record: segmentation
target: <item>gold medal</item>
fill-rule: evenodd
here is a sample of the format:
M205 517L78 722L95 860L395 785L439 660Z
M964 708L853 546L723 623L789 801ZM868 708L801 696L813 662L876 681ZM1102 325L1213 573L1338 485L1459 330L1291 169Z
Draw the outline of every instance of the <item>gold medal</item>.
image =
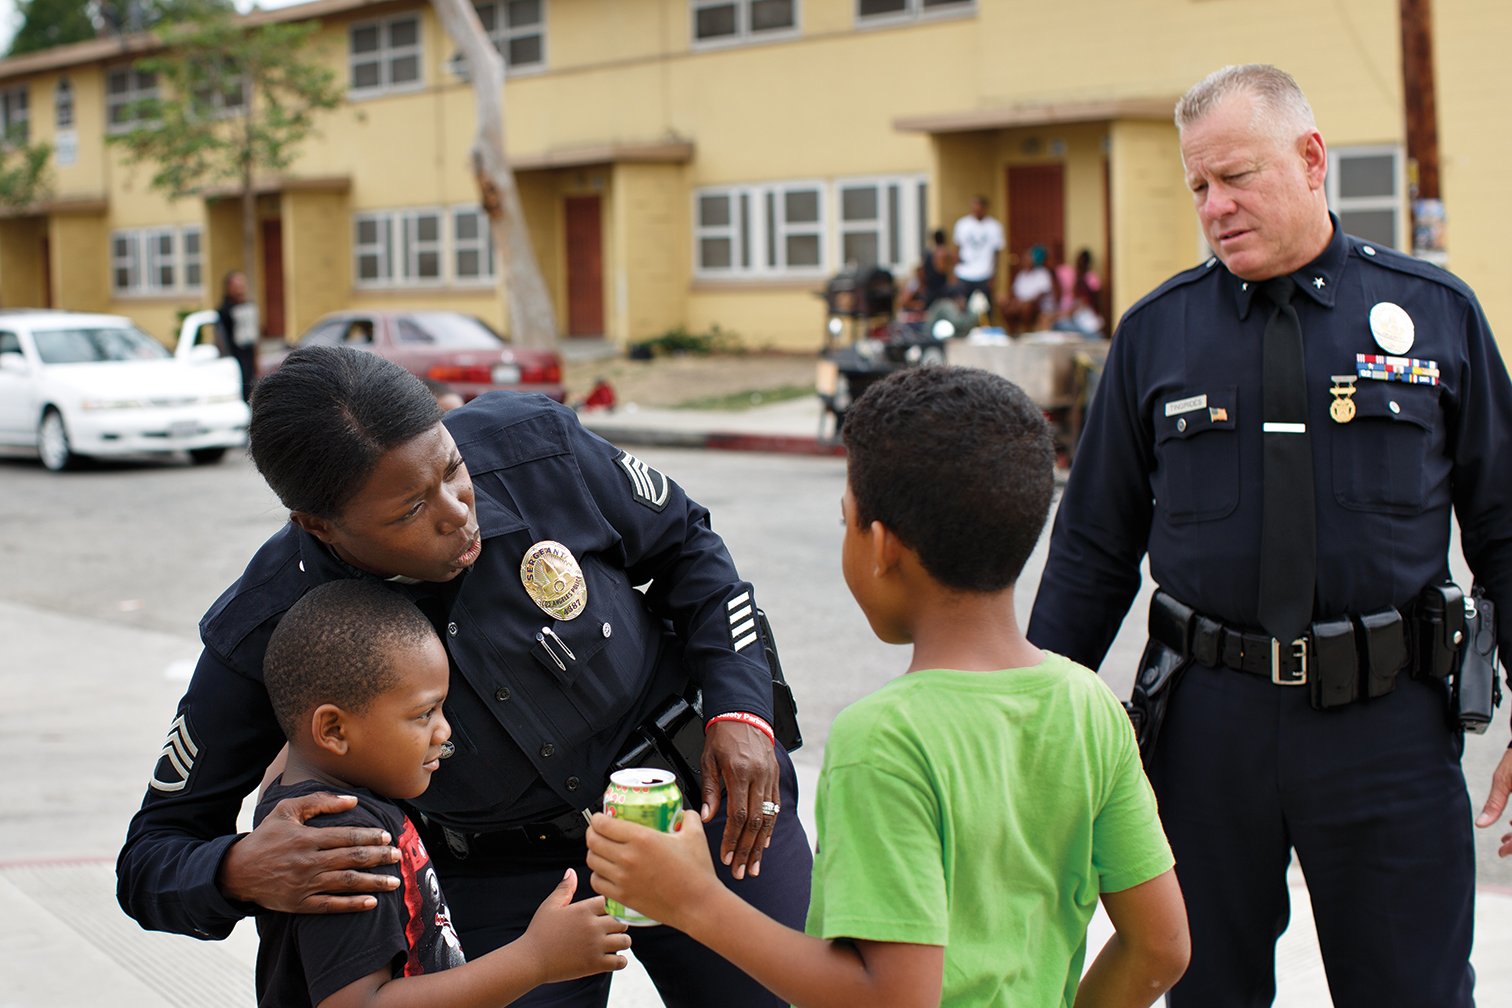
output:
M1329 409L1331 418L1337 423L1344 424L1349 422L1356 416L1356 407L1352 399L1355 389L1356 376L1330 376L1334 384L1329 391L1334 397Z
M550 540L538 542L529 548L521 563L520 574L524 588L532 600L547 614L564 621L573 619L583 612L586 605L587 589L581 568L572 553L562 544Z

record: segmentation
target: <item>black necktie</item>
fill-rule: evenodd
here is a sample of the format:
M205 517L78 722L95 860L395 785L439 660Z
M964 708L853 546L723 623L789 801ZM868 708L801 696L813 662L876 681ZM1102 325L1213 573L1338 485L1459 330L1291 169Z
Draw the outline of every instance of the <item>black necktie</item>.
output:
M1290 303L1296 285L1288 275L1263 282L1262 289L1275 308L1265 328L1263 358L1263 494L1258 619L1265 631L1285 645L1305 632L1312 619L1316 560L1316 530L1313 462L1308 424L1302 336L1297 313Z

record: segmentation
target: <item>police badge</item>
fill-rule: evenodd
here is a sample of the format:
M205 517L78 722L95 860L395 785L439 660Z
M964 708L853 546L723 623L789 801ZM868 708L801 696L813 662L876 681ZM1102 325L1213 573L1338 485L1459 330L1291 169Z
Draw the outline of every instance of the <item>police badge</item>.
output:
M582 613L586 605L587 589L581 568L572 553L560 543L548 540L539 542L529 548L521 562L520 575L525 590L532 600L547 614L564 621L573 619Z

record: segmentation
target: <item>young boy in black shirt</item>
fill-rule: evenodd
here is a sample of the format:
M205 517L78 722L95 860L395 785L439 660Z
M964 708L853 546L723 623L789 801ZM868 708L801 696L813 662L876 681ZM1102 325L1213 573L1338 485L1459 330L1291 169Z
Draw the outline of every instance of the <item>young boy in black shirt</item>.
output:
M410 799L424 792L449 751L450 728L442 710L449 682L449 658L431 626L412 603L377 582L356 579L326 583L312 590L290 609L271 636L264 664L265 686L289 742L286 768L264 793L255 815L259 823L282 799L322 791L357 796L353 810L311 819L311 824L384 828L400 852L399 864L373 869L398 874L400 886L376 897L376 909L343 914L256 912L261 944L255 973L259 1005L334 1007L364 1005L494 1006L510 1002L540 984L625 967L626 926L605 915L602 897L571 904L577 881L571 870L541 906L523 937L470 963L465 961L434 868L412 823L391 799Z

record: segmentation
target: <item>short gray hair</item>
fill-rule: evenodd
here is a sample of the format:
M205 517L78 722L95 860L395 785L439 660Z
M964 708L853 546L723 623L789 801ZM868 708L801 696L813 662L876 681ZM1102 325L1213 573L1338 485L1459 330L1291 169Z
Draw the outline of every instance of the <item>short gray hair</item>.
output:
M1229 65L1212 73L1191 87L1175 105L1174 122L1179 131L1204 118L1222 101L1235 94L1248 94L1257 99L1256 118L1270 123L1269 130L1278 131L1287 126L1294 126L1296 135L1316 129L1315 119L1309 102L1294 78L1283 70L1268 64Z

